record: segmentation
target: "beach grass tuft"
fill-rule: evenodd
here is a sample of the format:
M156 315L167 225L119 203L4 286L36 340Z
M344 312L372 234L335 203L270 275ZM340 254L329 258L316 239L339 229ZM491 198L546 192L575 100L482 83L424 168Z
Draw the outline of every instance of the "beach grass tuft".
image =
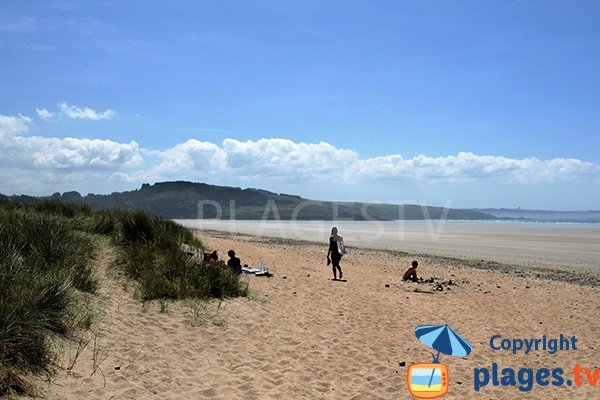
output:
M141 300L164 299L197 299L222 298L247 295L248 289L230 269L220 264L204 264L198 255L203 249L202 243L187 229L173 222L144 212L106 211L93 212L85 205L63 204L54 199L23 207L6 201L0 205L0 396L12 392L33 395L32 387L26 378L32 374L49 374L56 363L52 344L53 338L76 339L76 332L91 328L94 313L89 311L89 299L97 290L99 285L94 269L94 261L99 242L115 246L119 255L115 264L137 283ZM110 241L98 239L109 236Z
M0 294L0 394L8 390L28 393L31 389L23 377L29 374L49 373L54 357L50 344L51 337L67 337L71 329L68 323L69 308L72 302L72 291L94 292L97 286L88 261L93 255L93 244L85 235L70 231L53 215L8 212L2 209L0 218Z
M187 229L171 221L142 212L121 214L119 223L120 229L115 236L115 240L123 255L121 265L129 276L138 282L141 300L198 298L202 299L246 296L248 291L235 273L218 263L204 263L197 255L204 250L201 242Z

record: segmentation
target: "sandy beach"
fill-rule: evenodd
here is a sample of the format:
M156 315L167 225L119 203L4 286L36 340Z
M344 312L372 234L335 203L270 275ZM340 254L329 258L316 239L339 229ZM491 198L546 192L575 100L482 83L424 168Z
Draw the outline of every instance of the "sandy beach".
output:
M448 367L448 399L588 399L600 397L600 388L575 379L572 372L577 364L589 370L591 380L595 368L600 368L600 291L596 275L575 275L492 262L478 263L447 257L425 256L386 250L351 248L342 261L345 281L332 281L331 269L325 265L327 245L230 233L198 232L204 243L222 256L233 247L243 262L256 266L262 259L273 277L243 276L250 288L250 297L206 303L154 301L144 305L134 298L135 286L107 268L114 256L109 249L98 256L98 274L101 282L100 295L94 306L99 311L88 344L76 358L77 343L63 343L56 375L38 384L41 397L54 399L408 399L407 368L413 362L431 362L431 351L414 336L416 325L447 324L473 345L473 352L466 357L440 356L440 361ZM558 339L575 337L576 347L552 352L541 347L528 351L492 350L491 345L511 344L514 339ZM419 273L424 278L432 278L433 283L403 283L401 275L415 257L420 262ZM514 372L514 380L499 377L495 387L492 375L494 362L500 374ZM546 369L557 374L562 369L563 385L554 375L544 376ZM483 385L486 372L490 375L488 385ZM540 381L531 381L541 369ZM579 370L579 377L586 377L585 370Z
M414 254L430 254L470 260L488 260L504 263L549 269L578 270L584 272L600 273L600 224L584 224L530 223L503 221L458 221L442 219L438 220L396 221L338 221L334 223L343 230L345 239L356 247L402 251ZM257 236L303 240L328 237L333 221L232 220L208 220L176 220L181 224L190 228L235 233L244 233Z

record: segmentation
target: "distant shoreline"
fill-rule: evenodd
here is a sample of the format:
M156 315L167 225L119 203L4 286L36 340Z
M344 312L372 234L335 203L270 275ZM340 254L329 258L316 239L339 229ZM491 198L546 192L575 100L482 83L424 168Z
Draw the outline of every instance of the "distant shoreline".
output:
M513 265L523 268L538 268L600 274L600 224L578 224L534 223L487 221L483 222L465 221L397 221L393 222L371 221L276 221L224 220L174 220L187 227L204 230L246 234L255 236L306 241L323 242L327 240L331 226L338 225L349 247L399 251L414 254L425 254L481 262L481 260Z
M544 266L528 266L497 262L492 260L480 260L466 259L433 254L425 254L413 253L389 249L382 249L362 247L353 250L362 256L375 257L380 257L384 254L397 258L409 257L419 259L422 263L442 265L455 268L475 269L489 271L500 274L505 274L526 279L539 279L593 287L600 287L600 271L595 273L587 273L573 269L569 270L543 267ZM202 231L194 229L201 235L206 235L209 239L219 238L249 243L279 247L283 249L321 246L325 248L322 242L318 241L260 236L244 233L207 230ZM346 257L352 257L352 249Z

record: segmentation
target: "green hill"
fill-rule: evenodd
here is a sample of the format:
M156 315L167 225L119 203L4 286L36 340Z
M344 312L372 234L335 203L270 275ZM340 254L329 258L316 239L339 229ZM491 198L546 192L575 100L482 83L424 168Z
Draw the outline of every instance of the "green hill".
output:
M78 192L57 193L47 197L35 197L24 195L7 197L10 201L22 204L30 204L48 198L76 204L85 204L94 210L108 209L133 210L143 210L156 215L177 219L217 218L226 219L272 219L325 220L340 219L363 220L419 220L423 219L482 220L497 219L492 215L478 211L416 205L398 205L352 202L336 202L309 200L290 194L279 194L259 189L219 186L182 181L142 184L140 189L103 195L91 194L82 197Z

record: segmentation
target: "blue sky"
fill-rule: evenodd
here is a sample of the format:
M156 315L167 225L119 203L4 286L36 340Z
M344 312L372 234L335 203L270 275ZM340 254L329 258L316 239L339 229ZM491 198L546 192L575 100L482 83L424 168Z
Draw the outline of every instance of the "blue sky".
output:
M145 182L183 180L266 189L315 199L415 203L460 207L514 207L552 209L600 209L600 24L600 2L592 1L147 1L3 1L0 9L0 193L46 195L55 192L107 193L135 189Z

